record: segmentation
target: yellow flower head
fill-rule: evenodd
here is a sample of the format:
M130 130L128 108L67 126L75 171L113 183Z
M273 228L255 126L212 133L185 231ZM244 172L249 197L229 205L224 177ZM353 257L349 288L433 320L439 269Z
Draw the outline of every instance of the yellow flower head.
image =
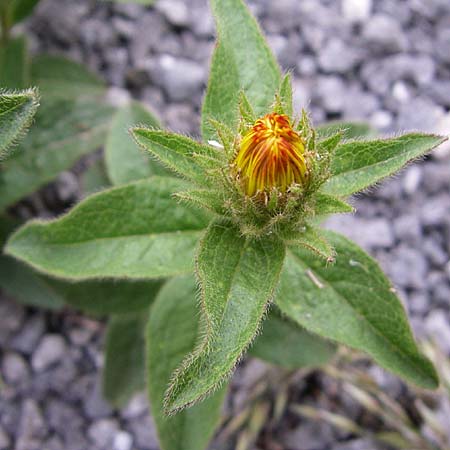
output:
M308 169L305 157L305 147L304 142L300 135L293 129L288 116L272 112L257 120L253 126L243 137L234 163L247 195L252 196L260 192L268 191L275 187L283 193L294 184L305 184L308 176Z

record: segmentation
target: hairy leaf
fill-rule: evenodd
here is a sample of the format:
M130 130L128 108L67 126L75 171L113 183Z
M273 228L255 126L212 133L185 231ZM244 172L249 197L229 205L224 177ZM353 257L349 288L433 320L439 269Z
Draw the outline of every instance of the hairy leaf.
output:
M295 369L305 367L314 367L323 365L329 362L335 353L336 349L335 345L307 331L296 323L282 317L275 312L271 312L268 318L264 321L261 333L255 340L249 351L250 354L267 362L284 367L288 369Z
M152 414L155 420L162 450L204 450L213 434L219 420L225 389L220 390L209 398L187 410L170 417L165 415L163 405L165 392L171 376L173 372L183 360L194 348L198 339L199 329L195 279L191 276L171 280L164 286L152 307L147 330L147 352L148 388Z
M356 141L345 143L336 148L331 166L332 177L324 184L322 189L327 193L339 196L349 195L374 184L384 178L391 175L403 167L406 163L427 153L448 139L442 136L413 133L390 139L369 141Z
M376 131L370 127L367 123L361 122L330 122L323 125L318 126L316 129L319 138L327 138L338 133L342 133L342 138L347 140L352 139L356 139L373 137L376 135Z
M148 316L148 311L142 311L137 313L112 317L109 322L106 334L105 363L103 371L103 393L105 398L113 405L117 407L123 407L132 396L132 395L145 388L145 328Z
M30 125L38 107L39 96L35 90L28 90L16 93L0 92L0 162L4 160L8 155L10 149L26 131Z
M51 100L43 103L37 112L35 122L30 131L20 145L17 152L3 165L0 174L0 211L46 184L56 177L60 172L69 168L82 156L96 149L103 142L112 112L110 108L93 101L61 100Z
M111 182L115 185L119 185L156 175L163 175L168 172L158 163L143 152L133 141L128 131L131 126L139 125L159 128L159 124L157 120L141 103L133 101L128 105L122 108L118 111L113 119L107 140L105 150L105 159L107 172Z
M38 86L44 99L51 98L73 99L101 97L105 94L105 86L101 79L93 74L83 65L60 56L46 55L42 55L32 59L31 72L31 77L32 83Z
M215 139L216 133L209 121L214 119L224 123L236 131L238 114L239 91L244 91L257 115L263 115L274 101L274 96L280 85L281 77L279 68L265 40L257 23L242 0L211 0L213 13L216 19L218 38L215 50L212 58L209 83L203 106L202 117L202 132L204 140Z
M337 257L334 265L327 266L319 259L300 248L290 248L282 274L276 303L282 312L308 330L319 335L368 353L377 363L407 380L425 388L435 388L438 383L437 375L430 361L421 355L415 342L404 310L388 280L379 268L378 264L356 245L342 236L328 231L328 238L336 250Z
M23 36L18 38L12 39L5 44L7 45L0 44L0 88L13 89L22 89L30 87L29 85L30 77L29 59L26 40Z
M184 361L168 391L166 405L167 411L174 412L194 403L215 389L224 381L256 334L265 311L272 298L283 262L285 250L283 245L275 236L267 237L258 241L245 240L236 228L224 222L213 222L200 244L197 262L197 271L201 289L202 316L205 324L204 339L193 353Z
M167 132L138 127L133 127L131 131L137 143L164 164L169 169L199 184L205 184L205 170L199 165L202 157L208 159L215 158L216 154L216 150L211 146L202 144L184 136L179 135Z
M153 177L148 180L144 180L101 192L88 197L63 217L49 222L33 221L24 226L12 236L6 247L6 252L30 264L39 270L57 277L70 279L115 278L144 279L161 278L191 271L193 266L193 251L200 234L208 222L208 217L203 213L176 203L172 196L173 192L185 188L187 184L174 178Z

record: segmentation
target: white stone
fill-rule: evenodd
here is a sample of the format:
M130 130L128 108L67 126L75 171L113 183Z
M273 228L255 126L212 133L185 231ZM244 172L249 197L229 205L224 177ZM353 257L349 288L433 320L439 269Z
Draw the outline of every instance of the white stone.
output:
M390 128L392 124L393 120L392 114L389 112L384 110L380 110L373 113L370 118L370 123L373 127L377 129L384 130Z
M113 443L113 450L132 450L133 440L132 436L128 433L124 431L120 431L115 435Z
M106 101L112 106L117 108L125 106L129 104L131 99L129 92L127 90L117 87L112 86L108 89L106 97Z
M401 103L404 103L408 101L411 97L410 91L409 90L406 84L402 81L397 81L394 85L392 89L392 95L394 99Z
M422 169L418 166L414 165L409 167L406 172L402 181L403 188L406 194L410 195L414 194L417 190L422 180Z
M372 0L342 0L341 4L341 8L342 14L345 18L351 22L362 22L366 21L370 17L372 10L373 4Z

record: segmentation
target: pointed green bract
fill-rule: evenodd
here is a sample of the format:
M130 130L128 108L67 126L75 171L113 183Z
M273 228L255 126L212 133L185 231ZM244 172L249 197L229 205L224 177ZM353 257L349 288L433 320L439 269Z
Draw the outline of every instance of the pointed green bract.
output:
M5 44L0 44L0 88L5 89L20 89L29 88L30 80L30 74L29 59L27 47L27 42L24 36L12 39Z
M155 420L162 450L204 450L213 434L220 418L221 410L225 389L221 389L209 398L187 410L170 417L165 415L163 405L165 392L173 372L190 352L194 349L199 337L199 318L196 283L193 276L172 279L164 286L151 309L147 330L147 367L148 389L152 414Z
M103 143L112 112L111 108L92 101L84 100L80 101L72 100L52 100L47 102L43 101L35 117L35 121L29 132L20 144L14 156L4 163L0 175L0 210L4 209L54 179L61 171L71 168L80 157L93 151Z
M208 223L208 216L200 211L178 204L172 197L173 192L186 188L186 183L174 178L152 177L152 178L101 192L88 197L66 215L50 222L32 221L17 231L11 238L6 247L7 253L33 266L40 271L57 277L75 280L98 278L115 278L146 279L162 278L188 272L193 269L193 251L199 236Z
M123 407L135 393L145 389L145 328L148 316L148 311L142 311L137 313L112 317L109 321L106 334L105 357L105 365L103 369L103 394L106 400L116 407Z
M205 169L200 166L202 157L208 160L214 159L217 155L216 150L211 146L202 144L184 136L166 132L138 127L133 127L131 131L137 143L152 154L155 157L165 166L171 170L199 184L205 184Z
M426 388L435 388L438 383L437 375L430 361L421 354L415 342L404 310L388 280L379 268L378 264L356 245L342 236L328 232L327 237L336 250L336 263L328 266L322 261L307 251L300 248L291 248L286 259L286 263L281 278L276 303L282 312L308 330L319 335L367 353L380 365L409 381Z
M257 23L242 0L212 0L211 5L217 24L218 41L212 58L209 83L202 110L202 132L205 141L216 138L216 133L209 123L209 119L214 119L224 123L233 129L237 130L239 93L242 89L248 98L257 116L264 114L273 102L274 96L280 85L281 77L279 68L265 40Z
M249 353L254 356L272 364L281 366L290 369L296 369L306 367L315 367L323 365L329 362L334 355L336 350L335 345L307 331L302 327L288 319L282 317L276 311L272 311L267 319L263 322L262 329L260 333L250 348Z
M169 389L166 400L166 408L168 412L174 412L196 402L215 389L226 379L247 347L254 338L267 307L271 300L279 277L285 254L284 244L277 238L270 235L258 241L246 240L240 236L239 230L225 222L213 222L200 244L197 260L197 274L200 282L202 313L205 328L203 333L204 339L178 370Z
M332 214L343 213L351 213L355 211L353 207L349 204L334 196L318 192L315 196L315 200L314 211L316 216Z
M128 131L131 126L140 125L157 128L159 128L159 123L155 117L139 102L133 101L130 104L120 109L116 114L113 119L106 143L105 152L105 162L109 178L114 185L118 185L125 184L129 182L147 178L153 175L164 175L168 173L152 156L145 153L131 138Z
M290 72L283 77L280 88L280 92L279 92L281 103L283 107L284 113L291 117L294 115L293 96L292 86L291 77L292 79Z
M36 90L29 90L18 93L0 92L0 164L11 152L11 146L18 142L19 138L23 135L30 125L38 107L39 98Z
M175 197L180 199L182 201L193 204L214 212L220 215L225 215L224 199L220 197L219 192L203 189L198 189L196 190L192 190L185 192L176 193Z
M44 99L51 98L73 99L101 97L106 93L106 87L102 80L89 71L85 66L76 62L60 56L46 55L42 55L32 59L31 70L31 79L32 83L38 86Z
M362 190L391 175L400 169L408 162L429 152L447 139L441 136L417 133L412 133L390 139L367 141L357 141L345 143L336 148L331 165L331 177L324 185L322 189L327 193L338 196L345 196Z
M335 251L320 228L306 225L303 230L296 233L286 240L289 245L293 247L300 246L309 250L329 262L334 261Z

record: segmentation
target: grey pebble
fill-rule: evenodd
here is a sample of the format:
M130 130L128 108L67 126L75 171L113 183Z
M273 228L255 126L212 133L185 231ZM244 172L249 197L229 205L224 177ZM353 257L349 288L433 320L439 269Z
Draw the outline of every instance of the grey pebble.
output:
M16 350L29 356L35 349L38 343L45 331L46 327L45 320L42 314L37 313L29 318L25 323L25 324L18 334L15 335L10 344L12 349Z
M160 83L169 98L173 101L178 101L189 100L199 93L206 80L206 74L204 69L196 63L190 60L183 58L176 58L168 54L164 54L157 59L154 67L150 68L150 73L152 78L155 82Z
M341 74L345 74L353 69L360 59L360 55L358 51L353 48L348 46L341 40L337 38L330 38L330 39L325 46L319 53L318 61L320 68L326 72L333 72Z
M139 417L130 423L130 427L135 437L135 444L143 450L158 450L159 447L156 430L153 420L150 416L147 415Z
M87 432L89 437L96 446L100 449L104 450L108 450L112 447L115 437L119 430L119 426L118 422L114 419L100 419L100 420L93 422L89 427Z
M407 46L407 40L398 22L392 17L382 14L375 14L366 24L363 31L363 37L366 41L375 51L383 52L397 52L404 51Z
M83 406L86 416L90 419L96 419L103 418L109 416L112 412L112 408L104 398L102 392L102 381L101 376L97 376L90 390L84 400Z
M30 370L27 363L23 357L19 354L10 352L5 354L2 359L2 374L6 382L13 385L22 383L28 379Z
M31 362L33 370L40 372L45 370L55 363L59 362L64 355L67 349L66 341L59 335L55 334L46 334L41 340L32 357L32 361Z
M425 320L425 327L429 334L431 336L435 339L438 345L448 354L450 354L450 324L449 319L448 312L441 309L436 309L431 311L428 315Z

